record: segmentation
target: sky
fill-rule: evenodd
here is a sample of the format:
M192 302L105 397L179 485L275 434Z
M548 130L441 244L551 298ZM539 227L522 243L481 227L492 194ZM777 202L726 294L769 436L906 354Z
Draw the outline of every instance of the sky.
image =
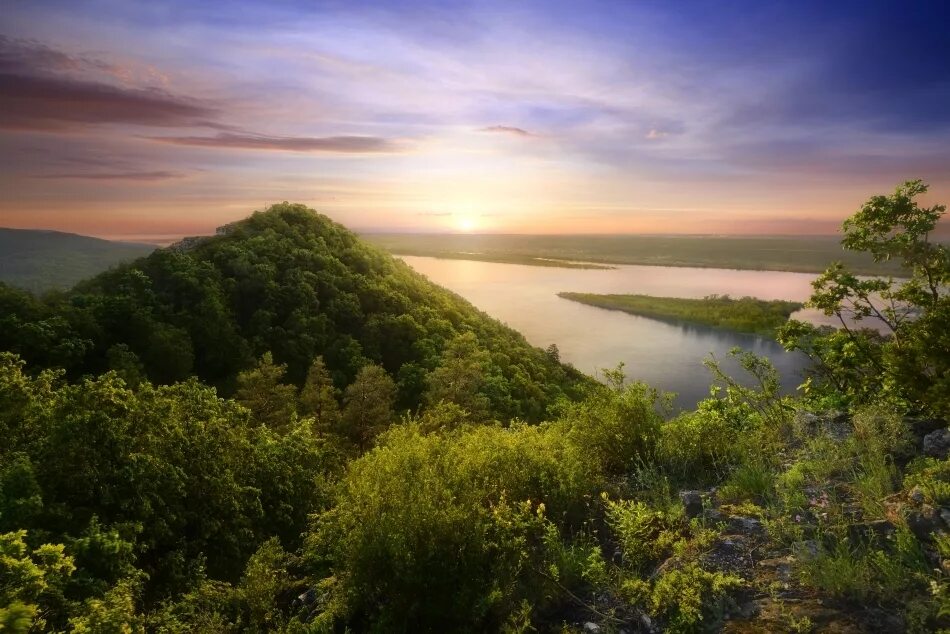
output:
M304 1L160 2L0 0L0 226L53 229L117 239L160 241L204 233L280 201L302 202L358 231L554 233L830 234L871 195L889 192L902 181L920 177L932 185L926 202L950 202L950 4L943 2L544 1L413 2Z

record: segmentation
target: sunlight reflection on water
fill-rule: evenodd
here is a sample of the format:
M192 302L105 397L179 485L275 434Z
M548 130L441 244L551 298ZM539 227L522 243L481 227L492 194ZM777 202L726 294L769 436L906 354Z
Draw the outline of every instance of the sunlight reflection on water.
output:
M701 363L710 353L723 360L734 345L769 357L778 368L786 391L791 392L801 381L801 373L807 361L803 355L786 353L777 342L759 336L734 333L702 326L678 325L638 316L588 306L557 297L559 291L599 293L638 293L660 296L699 298L712 294L805 301L811 293L812 274L782 272L622 265L613 270L568 269L412 256L400 256L407 264L433 281L457 293L483 311L522 333L534 345L545 347L555 342L564 361L591 375L623 361L629 377L678 394L675 405L688 408L707 395L711 376ZM818 323L833 323L815 310L803 310L794 317Z

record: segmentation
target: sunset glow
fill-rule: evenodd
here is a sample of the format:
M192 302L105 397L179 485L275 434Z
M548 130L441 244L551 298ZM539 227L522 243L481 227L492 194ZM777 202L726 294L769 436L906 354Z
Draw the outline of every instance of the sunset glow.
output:
M562 233L833 233L869 192L886 191L909 177L928 180L934 201L950 195L950 52L943 4L861 4L569 3L275 3L247 1L223 6L173 2L138 4L99 0L88 3L8 3L0 33L0 226L41 228L155 241L204 232L279 201L302 202L359 231Z

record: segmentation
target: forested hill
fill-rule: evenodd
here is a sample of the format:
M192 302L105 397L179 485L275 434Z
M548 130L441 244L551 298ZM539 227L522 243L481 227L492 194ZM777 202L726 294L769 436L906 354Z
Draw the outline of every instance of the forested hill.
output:
M54 231L0 228L0 281L36 292L68 288L81 280L97 274L117 264L135 259L146 255L155 249L155 245L104 240L92 237Z
M167 385L194 375L227 394L233 393L238 374L253 367L268 352L276 364L286 364L286 382L302 385L314 359L321 355L338 389L350 384L364 365L379 364L394 379L398 390L397 405L412 410L421 403L429 375L438 368L461 374L478 365L479 377L471 406L502 420L517 417L538 421L559 396L576 391L588 379L559 363L556 355L530 346L521 335L480 312L459 297L429 282L398 260L365 243L348 230L304 206L283 203L219 230L215 236L182 242L83 282L62 296L40 300L5 286L0 295L0 349L17 352L33 367L62 367L73 377L114 369Z

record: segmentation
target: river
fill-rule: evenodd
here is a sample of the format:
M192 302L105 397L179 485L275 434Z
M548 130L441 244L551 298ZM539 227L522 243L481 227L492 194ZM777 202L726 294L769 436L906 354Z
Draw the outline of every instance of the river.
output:
M675 406L689 409L709 394L710 374L701 362L711 354L724 361L735 346L769 357L780 373L784 392L791 393L799 385L807 360L803 355L786 353L777 342L767 338L695 325L677 325L644 317L584 305L556 296L561 291L601 293L635 293L671 297L700 298L711 294L805 301L812 291L810 284L816 275L785 272L625 265L612 270L568 269L400 255L405 262L437 284L454 291L491 316L522 333L530 343L543 348L556 343L562 360L593 376L623 361L627 376L676 395ZM795 314L796 318L824 324L826 317L807 309ZM735 365L727 363L723 366L735 371Z

